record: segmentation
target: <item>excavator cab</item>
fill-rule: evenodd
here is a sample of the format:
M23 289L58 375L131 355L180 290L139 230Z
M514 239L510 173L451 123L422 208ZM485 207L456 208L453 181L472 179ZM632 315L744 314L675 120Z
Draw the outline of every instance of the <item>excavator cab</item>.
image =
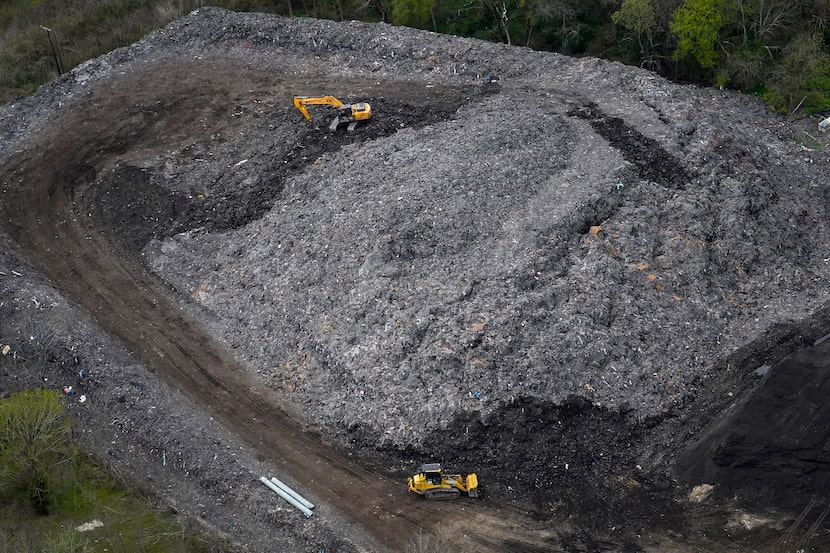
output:
M465 479L461 474L445 474L439 464L423 464L415 475L408 479L409 490L431 500L446 500L459 498L461 493L465 493L470 497L478 497L478 480L476 474L468 474Z
M372 114L371 107L368 103L364 102L345 105L339 108L341 112L341 117L345 111L345 115L349 121L362 121L370 119Z

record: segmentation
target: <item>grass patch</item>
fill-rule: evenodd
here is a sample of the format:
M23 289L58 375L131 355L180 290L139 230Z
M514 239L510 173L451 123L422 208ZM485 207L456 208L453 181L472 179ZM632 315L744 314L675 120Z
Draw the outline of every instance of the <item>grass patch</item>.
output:
M830 136L825 136L818 132L811 134L802 131L803 136L797 139L797 143L803 147L812 150L822 150L830 146Z
M16 0L1 0L0 5L0 103L6 103L18 97L31 94L41 85L51 81L85 61L134 43L147 34L196 9L207 5L225 8L236 11L255 11L279 13L285 15L293 14L291 1L276 2L270 0Z
M71 426L59 392L41 390L20 392L0 401L0 542L0 553L214 553L230 551L230 545L204 537L194 523L161 511L144 495L121 484L99 465L80 453L72 440Z
M4 0L0 13L0 103L8 102L16 97L31 94L41 85L87 60L133 43L148 33L205 4L204 0L158 0L149 2L133 0Z

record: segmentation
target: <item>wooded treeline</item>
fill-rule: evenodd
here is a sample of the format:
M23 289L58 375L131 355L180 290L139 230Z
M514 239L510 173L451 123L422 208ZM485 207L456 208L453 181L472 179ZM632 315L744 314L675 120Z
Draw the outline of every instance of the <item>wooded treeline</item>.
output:
M762 96L774 109L784 112L830 110L830 0L213 0L6 0L0 12L0 100L7 101L16 95L30 93L38 85L85 60L131 42L191 10L208 4L238 11L257 11L340 20L379 21L569 54L597 56L647 68L674 80L735 88Z

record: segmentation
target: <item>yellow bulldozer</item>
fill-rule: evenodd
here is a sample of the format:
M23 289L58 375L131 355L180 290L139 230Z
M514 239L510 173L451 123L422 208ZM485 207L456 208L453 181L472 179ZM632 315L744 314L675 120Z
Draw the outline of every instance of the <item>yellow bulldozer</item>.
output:
M429 500L446 500L459 498L461 493L465 493L470 497L478 497L478 480L476 474L468 474L465 479L461 474L447 474L443 472L439 464L423 464L415 475L408 479L409 490L423 496Z
M367 103L363 102L351 104L345 104L333 96L310 97L308 96L294 96L293 101L295 106L309 122L313 120L306 106L311 105L328 105L337 108L337 115L331 123L329 127L332 132L336 130L342 124L348 123L347 131L352 132L359 122L369 120L372 115L371 106Z

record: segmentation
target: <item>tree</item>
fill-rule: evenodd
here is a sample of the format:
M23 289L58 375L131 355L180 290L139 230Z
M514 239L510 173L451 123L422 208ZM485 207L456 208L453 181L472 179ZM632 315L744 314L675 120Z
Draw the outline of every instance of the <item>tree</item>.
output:
M685 0L683 4L676 10L670 28L671 32L678 38L678 45L674 53L675 59L681 59L687 56L693 56L702 68L710 68L716 66L720 58L717 48L719 33L724 24L722 8L723 0Z
M770 61L769 52L760 43L752 42L730 53L722 65L722 71L718 78L722 84L737 88L745 91L760 86L769 75Z
M785 47L780 60L773 69L772 86L778 97L778 109L784 108L788 111L793 111L803 104L820 109L830 106L830 57L821 37L818 34L805 33L796 37Z
M435 4L435 0L393 0L392 9L392 22L397 25L402 25L422 29L428 29L434 21L433 16L433 11Z
M512 40L509 27L510 19L510 15L507 4L505 0L479 0L479 4L488 12L492 15L493 21L497 24L498 32L502 41L509 45L512 44Z
M798 2L791 0L752 0L750 3L753 16L753 27L756 37L763 42L781 32L786 30L791 27L796 16L799 10Z
M58 466L71 458L76 453L70 439L71 423L66 414L66 410L59 392L43 390L27 390L13 394L9 398L0 400L0 497L11 499L24 492L36 511L41 514L48 514L50 482Z
M548 31L549 37L547 47L552 47L563 53L568 53L572 50L571 45L574 40L578 38L581 25L579 18L579 12L578 5L571 0L537 0L527 3L534 20L544 26Z
M619 10L612 14L612 21L616 24L622 26L636 36L639 45L641 57L645 55L645 46L643 42L643 36L647 37L650 45L652 42L652 34L656 27L657 23L654 9L651 0L624 0Z

